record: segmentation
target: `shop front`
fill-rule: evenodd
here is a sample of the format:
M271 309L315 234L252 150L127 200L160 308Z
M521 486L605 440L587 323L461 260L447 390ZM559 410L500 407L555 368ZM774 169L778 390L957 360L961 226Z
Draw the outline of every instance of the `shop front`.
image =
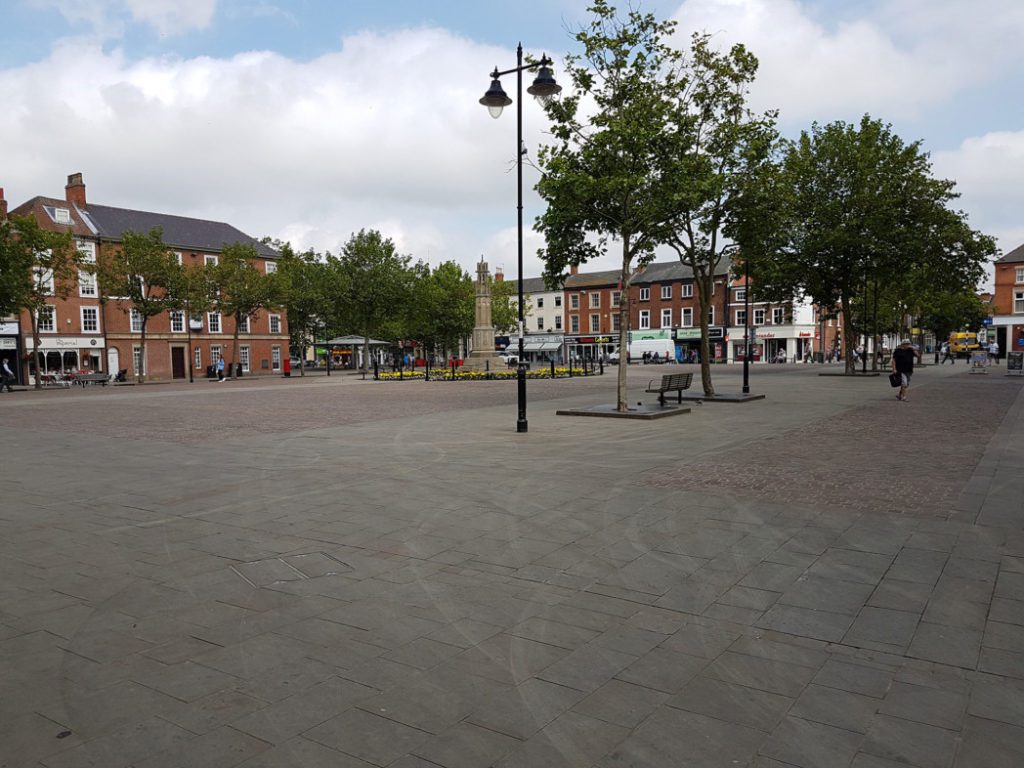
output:
M523 339L523 348L524 360L532 364L561 363L563 359L564 349L566 338L559 334L527 334ZM514 335L507 337L496 337L496 350L517 355L519 350L519 336Z
M39 350L33 355L34 345L31 337L25 338L24 342L28 353L29 383L34 383L37 372L46 377L60 377L79 372L97 373L104 372L103 360L105 352L105 341L103 337L80 336L41 336Z
M600 360L609 361L612 354L618 350L618 334L614 336L568 336L564 337L565 354L568 360L575 362L596 362Z
M0 322L0 361L6 360L15 377L14 383L23 385L25 376L21 362L23 355L17 322Z
M751 329L755 340L751 352L751 361L776 363L799 362L811 359L815 335L814 326L809 325L790 325L762 326ZM741 327L732 327L730 331L730 358L739 361L744 360L744 346L743 341L745 329Z

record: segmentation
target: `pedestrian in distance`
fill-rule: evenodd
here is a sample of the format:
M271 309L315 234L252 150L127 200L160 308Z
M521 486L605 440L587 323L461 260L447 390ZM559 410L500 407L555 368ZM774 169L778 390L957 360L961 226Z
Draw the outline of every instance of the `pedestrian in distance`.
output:
M225 376L225 365L223 357L218 359L217 366L217 375L218 381L223 381Z
M988 351L988 355L990 364L998 364L999 354L999 346L997 341L994 341L989 344Z
M907 392L913 372L915 359L920 362L921 357L920 352L914 349L910 340L903 340L898 348L892 354L892 371L901 376L901 383L897 399L901 401L907 401Z
M944 364L947 359L951 362L951 364L955 365L955 358L951 351L950 345L948 341L945 341L941 347L942 357L939 364Z
M7 358L4 358L0 367L0 392L1 394L6 386L7 392L14 392L11 383L15 377L13 372L9 366L9 362Z

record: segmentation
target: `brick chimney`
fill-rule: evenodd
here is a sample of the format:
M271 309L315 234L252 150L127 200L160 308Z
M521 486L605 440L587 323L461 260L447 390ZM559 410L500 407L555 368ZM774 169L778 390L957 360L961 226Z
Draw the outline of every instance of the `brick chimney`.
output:
M573 275L578 275L578 266L576 265L570 265L570 274Z
M86 187L84 183L82 173L73 173L68 176L68 181L65 189L67 202L83 209L86 207Z
M0 188L0 222L7 220L8 208L8 203L4 197L4 192L3 188Z
M502 267L497 266L495 271L494 280L496 282L504 282L504 277Z

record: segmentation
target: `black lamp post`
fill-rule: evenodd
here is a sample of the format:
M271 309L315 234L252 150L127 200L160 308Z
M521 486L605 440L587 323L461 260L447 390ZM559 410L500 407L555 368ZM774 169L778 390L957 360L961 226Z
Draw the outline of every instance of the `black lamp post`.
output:
M524 152L522 134L522 73L526 70L540 69L528 92L544 103L561 91L561 87L555 82L551 68L552 61L544 55L539 62L523 64L523 49L520 43L517 48L517 64L515 68L502 71L495 69L491 74L492 84L479 103L487 107L492 117L497 119L504 108L513 102L503 90L499 78L504 74L517 73L517 187L518 235L518 334L519 340L517 364L518 408L517 432L524 433L528 431L526 412L526 374L524 344L525 325L523 279L523 203L522 158Z
M742 394L746 395L750 393L749 382L749 365L752 352L749 298L750 296L750 283L749 260L744 259L744 278L745 284L744 288L745 336L745 349L743 371L743 377Z

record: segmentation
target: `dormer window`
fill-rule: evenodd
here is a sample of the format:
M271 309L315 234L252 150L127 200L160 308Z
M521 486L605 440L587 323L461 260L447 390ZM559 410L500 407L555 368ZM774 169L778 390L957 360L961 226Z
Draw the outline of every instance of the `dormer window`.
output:
M59 224L71 224L70 209L62 208L54 208L54 221Z

